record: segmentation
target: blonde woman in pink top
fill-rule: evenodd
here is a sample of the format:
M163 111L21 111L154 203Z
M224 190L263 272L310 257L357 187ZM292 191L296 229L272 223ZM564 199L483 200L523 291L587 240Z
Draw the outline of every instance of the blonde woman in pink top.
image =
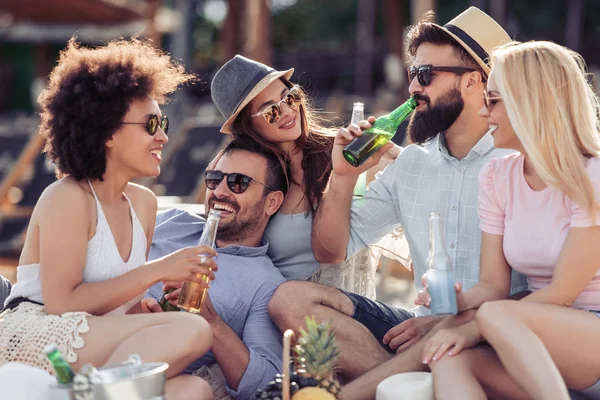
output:
M492 71L484 94L485 106L480 113L488 120L496 147L513 149L518 152L490 162L481 172L478 206L482 232L481 270L480 283L464 294L457 285L459 311L479 308L475 321L458 328L440 331L430 339L423 354L423 362L429 364L434 374L435 393L438 399L484 399L488 396L504 398L569 399L568 388L582 391L592 398L600 398L600 214L597 209L600 198L600 146L598 101L586 79L583 59L571 50L550 42L529 42L504 46L492 52ZM502 300L508 298L511 267L527 276L531 293L520 301ZM426 291L418 295L417 304L428 305L430 299ZM485 341L491 346L477 346Z

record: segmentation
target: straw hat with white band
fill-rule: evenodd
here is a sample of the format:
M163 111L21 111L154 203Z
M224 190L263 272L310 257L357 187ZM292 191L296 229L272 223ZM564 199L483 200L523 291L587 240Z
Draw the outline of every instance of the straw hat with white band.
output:
M512 40L506 31L491 17L476 7L470 7L443 26L434 24L447 33L461 45L478 63L482 68L486 74L490 74L489 55L493 49Z

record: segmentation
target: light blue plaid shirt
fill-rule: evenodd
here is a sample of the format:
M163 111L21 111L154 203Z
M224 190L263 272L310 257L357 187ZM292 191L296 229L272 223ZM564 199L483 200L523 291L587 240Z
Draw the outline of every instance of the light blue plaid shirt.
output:
M425 146L410 145L404 149L398 158L381 173L375 181L371 183L362 202L353 202L351 216L351 227L347 255L350 256L362 248L375 243L399 225L404 228L414 266L415 283L418 289L422 287L420 277L426 270L426 261L429 249L429 217L432 211L439 213L443 222L447 252L453 261L457 282L462 282L466 291L479 281L481 234L477 210L478 178L482 166L491 159L507 155L509 151L494 148L492 135L487 133L471 150L465 158L458 160L448 153L444 134L440 134ZM527 289L525 278L513 271L511 282L511 294ZM426 315L430 312L422 307L413 310L418 315Z

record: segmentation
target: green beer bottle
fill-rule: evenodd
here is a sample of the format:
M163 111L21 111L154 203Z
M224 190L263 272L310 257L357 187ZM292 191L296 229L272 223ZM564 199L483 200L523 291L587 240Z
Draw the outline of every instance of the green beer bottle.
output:
M165 295L170 293L174 291L175 289L176 288L171 288L166 291L166 293L164 290L158 301L158 302L161 307L165 312L175 311L179 311L181 310L177 307L171 304L165 297Z
M357 167L364 163L367 159L385 144L394 136L399 126L417 106L417 102L414 98L410 97L406 102L389 114L377 118L372 127L364 131L362 136L356 138L345 147L343 151L343 155L348 162L355 167Z
M63 357L55 345L49 345L45 347L44 352L47 356L56 372L56 376L58 383L66 385L72 383L75 375L70 365Z

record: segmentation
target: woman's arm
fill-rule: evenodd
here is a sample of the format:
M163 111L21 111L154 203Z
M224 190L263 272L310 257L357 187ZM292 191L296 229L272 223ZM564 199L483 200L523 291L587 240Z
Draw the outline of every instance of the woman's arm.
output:
M36 207L37 223L39 230L39 245L40 277L43 296L47 311L51 314L60 314L71 311L84 311L96 315L102 315L120 306L141 293L155 283L163 279L183 280L187 279L196 280L195 273L214 275L199 264L200 257L194 256L201 253L200 248L187 248L168 256L143 265L129 272L109 280L91 283L82 282L86 262L90 223L90 210L85 193L76 185L67 183L53 186L43 194Z
M523 301L560 305L569 307L583 291L598 271L600 267L600 226L583 228L570 228L557 262L552 281L548 286L537 291L524 298Z
M463 295L462 299L459 303L459 312L477 308L487 301L498 300L508 298L510 291L511 268L506 260L503 250L503 235L496 235L482 231L481 259L480 264L480 281Z

